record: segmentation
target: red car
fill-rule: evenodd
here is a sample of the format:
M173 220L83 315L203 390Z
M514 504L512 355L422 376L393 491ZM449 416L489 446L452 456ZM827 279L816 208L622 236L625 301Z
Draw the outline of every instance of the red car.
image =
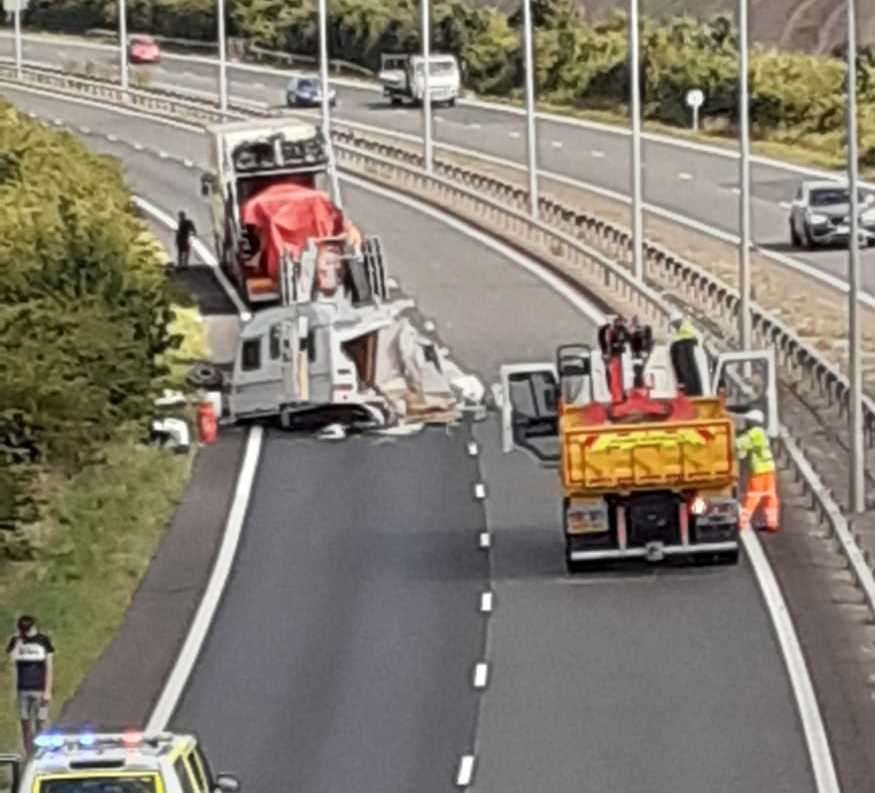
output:
M137 36L129 38L129 59L131 63L156 63L160 62L160 49L158 43L150 36Z

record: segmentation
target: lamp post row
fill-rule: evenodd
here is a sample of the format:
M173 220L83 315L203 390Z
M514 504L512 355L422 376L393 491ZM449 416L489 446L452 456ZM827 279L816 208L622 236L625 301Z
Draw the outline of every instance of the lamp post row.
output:
M849 287L848 306L849 321L850 441L850 510L861 513L865 507L865 465L862 398L862 351L859 300L861 286L859 240L859 174L856 83L857 27L855 0L847 0L847 172L850 197ZM750 253L752 240L750 203L751 193L749 100L749 61L748 0L738 0L739 54L739 80L740 212L739 277L740 303L739 332L742 348L750 349L752 342ZM639 9L640 0L629 0L630 86L632 189L633 268L636 278L644 277L643 242L643 208ZM540 214L537 163L537 140L531 0L521 0L523 12L523 43L525 67L526 131L529 198L529 212L534 219ZM433 138L430 87L430 1L421 0L422 50L424 80L422 101L424 162L429 173L433 168ZM327 51L327 0L319 0L320 77L321 81L323 135L330 141L330 122ZM224 0L217 0L219 65L219 102L221 111L227 111L228 99ZM119 0L120 73L122 89L128 89L126 0ZM13 14L16 76L21 80L23 65L21 22L21 0L16 0ZM332 188L339 200L337 185Z

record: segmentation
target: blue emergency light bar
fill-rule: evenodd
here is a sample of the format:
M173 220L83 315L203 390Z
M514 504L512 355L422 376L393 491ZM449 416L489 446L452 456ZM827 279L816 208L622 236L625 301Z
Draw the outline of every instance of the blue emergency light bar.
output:
M70 734L48 733L37 736L34 742L37 747L47 749L55 749L79 747L87 748L97 746L121 746L132 748L146 743L155 744L161 740L167 739L171 736L162 733L147 736L138 731L127 731L119 734L96 735L91 732Z

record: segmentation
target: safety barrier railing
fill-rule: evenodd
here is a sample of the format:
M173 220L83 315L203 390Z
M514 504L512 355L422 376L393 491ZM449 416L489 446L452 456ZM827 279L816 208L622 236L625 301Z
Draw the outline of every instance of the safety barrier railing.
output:
M534 220L527 212L528 193L519 187L472 169L435 159L435 173L426 173L419 153L369 138L336 122L332 137L341 167L389 184L399 192L419 195L464 217L514 245L522 244L561 275L588 292L600 286L662 330L673 307L662 290L669 288L694 315L710 318L717 333L704 326L707 347L721 349L735 345L740 300L738 293L695 265L654 244L645 245L648 284L637 281L630 271L631 241L629 234L598 218L545 197L540 202L542 220ZM161 115L178 109L181 115L211 123L222 118L271 114L261 106L244 107L239 102L224 115L212 104L168 96L169 92L141 89L125 91L109 83L27 69L27 81L67 93L92 96L138 107ZM822 396L847 410L848 382L782 322L753 306L756 343L775 347L784 379L815 387ZM835 500L818 476L787 429L783 428L777 445L779 457L811 498L817 518L838 540L875 611L875 586L868 560L859 549ZM874 411L872 400L866 399L866 430L871 444ZM14 80L14 70L0 65L0 79Z

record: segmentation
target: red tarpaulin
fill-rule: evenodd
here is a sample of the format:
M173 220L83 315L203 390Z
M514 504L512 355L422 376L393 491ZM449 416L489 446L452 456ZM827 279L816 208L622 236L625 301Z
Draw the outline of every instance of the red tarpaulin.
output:
M294 259L298 259L308 239L333 236L343 233L343 216L326 195L316 190L288 183L278 183L265 188L244 203L240 214L243 224L256 226L261 252L261 268L274 282L278 281L280 253L287 250Z

